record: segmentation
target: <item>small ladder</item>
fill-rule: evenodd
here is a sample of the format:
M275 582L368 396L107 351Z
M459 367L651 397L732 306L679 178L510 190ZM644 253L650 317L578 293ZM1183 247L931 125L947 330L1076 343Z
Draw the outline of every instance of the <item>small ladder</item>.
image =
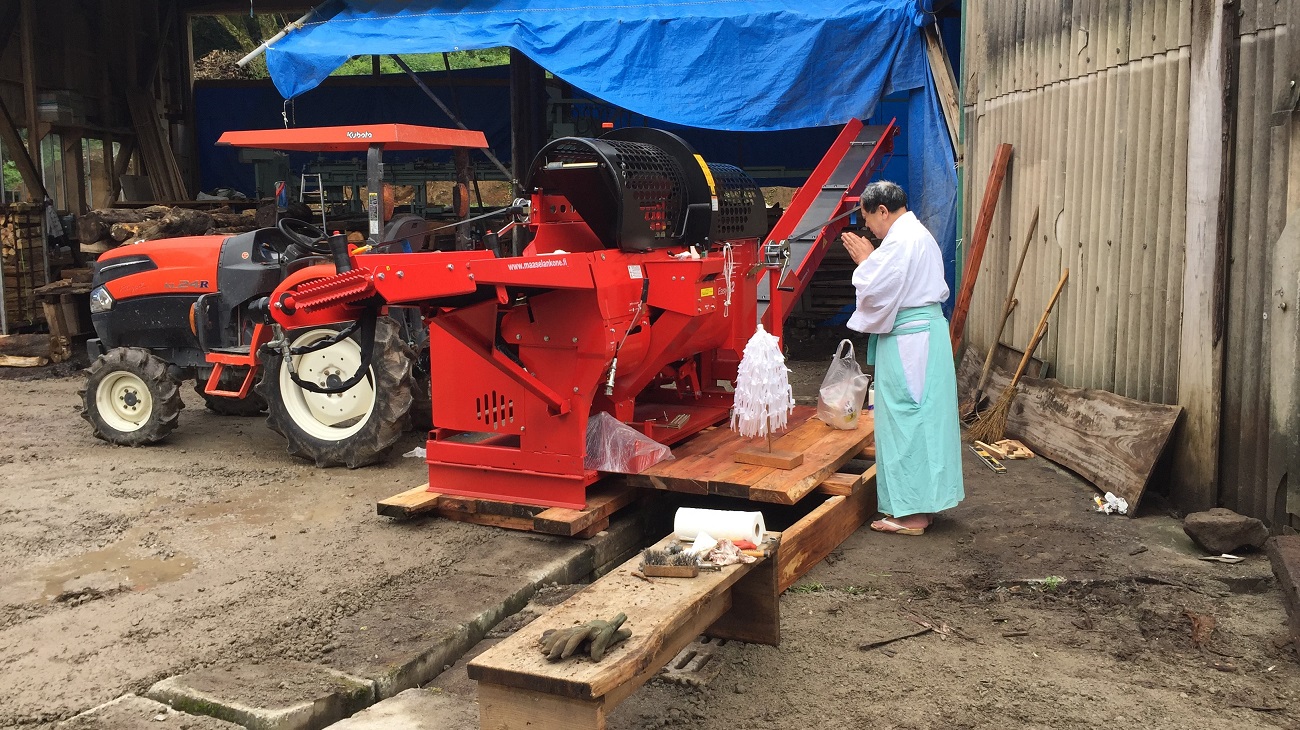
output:
M320 213L321 231L326 230L326 209L327 205L326 192L323 186L321 173L308 173L304 172L301 176L300 183L300 202L310 205L308 201L308 197L314 197L316 202L319 206ZM315 183L313 188L308 187L309 181Z

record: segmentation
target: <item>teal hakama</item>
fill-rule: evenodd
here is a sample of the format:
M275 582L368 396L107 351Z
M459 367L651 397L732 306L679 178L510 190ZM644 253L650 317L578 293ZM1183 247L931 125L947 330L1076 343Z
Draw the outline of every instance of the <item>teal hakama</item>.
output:
M875 436L877 448L878 509L885 514L900 517L921 513L934 513L954 507L964 498L959 421L954 363L947 322L938 304L900 309L889 334L871 334L866 362L875 366ZM920 403L916 402L908 386L899 347L900 336L929 332L924 384Z

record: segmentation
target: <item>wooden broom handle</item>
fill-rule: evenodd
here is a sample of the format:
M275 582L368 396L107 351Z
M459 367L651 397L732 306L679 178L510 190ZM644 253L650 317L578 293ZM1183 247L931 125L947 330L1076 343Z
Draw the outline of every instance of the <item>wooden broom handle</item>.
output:
M1053 308L1059 297L1062 290L1068 279L1070 269L1066 268L1063 272L1060 279L1044 312L1040 319L1030 343L1023 356L1011 382L1012 387L1018 384L1037 346L1046 333L1047 327L1047 321Z
M975 393L977 399L982 392L987 382L996 350L1007 322L1017 303L1014 295L1027 253L1034 237L1039 219L1040 208L1036 206L1029 226L1029 230L1022 248L1016 269L1011 279L1007 296L1003 311L1003 316L996 335L988 353Z

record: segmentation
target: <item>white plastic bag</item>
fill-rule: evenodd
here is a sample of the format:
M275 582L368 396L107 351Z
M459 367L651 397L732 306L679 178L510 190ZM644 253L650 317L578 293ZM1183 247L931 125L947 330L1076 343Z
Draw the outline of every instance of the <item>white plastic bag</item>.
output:
M674 459L669 447L659 443L644 435L605 412L600 412L590 417L587 429L584 468L603 472L638 473L662 461Z
M817 417L832 427L844 430L856 429L860 413L870 385L870 377L863 373L856 360L852 342L845 338L839 345L820 388L817 410ZM846 356L844 352L846 344L848 349Z

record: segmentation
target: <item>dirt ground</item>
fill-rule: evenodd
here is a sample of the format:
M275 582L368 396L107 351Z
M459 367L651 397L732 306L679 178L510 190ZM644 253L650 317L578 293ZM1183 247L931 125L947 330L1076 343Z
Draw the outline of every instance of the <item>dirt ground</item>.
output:
M782 647L731 644L718 648L717 675L699 688L656 679L615 711L610 728L734 728L1125 727L1180 728L1300 727L1300 667L1285 640L1285 610L1262 555L1235 566L1203 562L1155 498L1139 520L1101 516L1091 511L1092 488L1041 459L1011 463L1007 475L995 476L972 458L966 464L968 499L919 539L859 531L782 598ZM368 469L319 471L291 458L260 420L213 417L189 390L180 428L164 446L126 450L97 442L75 411L79 374L16 380L11 370L0 375L0 428L8 443L0 455L0 727L41 727L169 675L201 665L244 659L282 658L329 664L339 636L356 629L355 618L377 599L432 594L455 578L460 558L501 540L501 530L443 521L401 527L374 516L374 501L423 482L421 461L397 458ZM797 364L792 379L803 399L814 394L827 360ZM460 664L434 682L443 691L473 696ZM916 632L925 620L947 632L922 634L864 652L859 645Z

